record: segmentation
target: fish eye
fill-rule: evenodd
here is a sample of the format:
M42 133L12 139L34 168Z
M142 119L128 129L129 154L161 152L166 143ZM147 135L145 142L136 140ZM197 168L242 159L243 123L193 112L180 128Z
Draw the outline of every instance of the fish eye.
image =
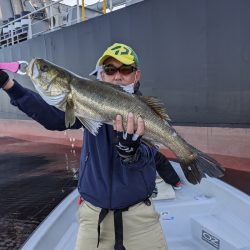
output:
M42 72L47 72L49 69L48 65L45 64L40 67L40 68Z

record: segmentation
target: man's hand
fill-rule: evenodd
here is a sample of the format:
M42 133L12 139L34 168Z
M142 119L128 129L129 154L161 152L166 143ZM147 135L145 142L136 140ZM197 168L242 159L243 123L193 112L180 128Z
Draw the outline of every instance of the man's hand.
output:
M6 90L10 88L14 85L14 83L11 79L10 81L9 75L5 72L1 70L0 71L0 90L1 88L5 90Z
M127 125L127 129L125 132L123 125L123 123L121 115L117 115L115 120L113 122L113 127L116 135L117 143L116 147L119 155L121 156L124 161L128 162L132 162L137 160L139 156L137 153L137 150L140 144L140 140L142 136L144 133L145 127L144 120L140 117L138 118L137 123L137 129L135 132L135 124L133 112L128 114Z

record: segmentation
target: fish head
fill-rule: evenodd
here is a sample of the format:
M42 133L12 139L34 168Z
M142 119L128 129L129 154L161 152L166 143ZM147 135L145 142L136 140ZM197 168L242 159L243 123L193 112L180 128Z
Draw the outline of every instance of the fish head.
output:
M33 82L34 86L40 95L48 104L56 106L60 104L66 98L67 94L71 92L70 83L72 79L72 75L64 69L57 66L50 62L43 59L37 58L33 58L28 64L26 71L27 74Z

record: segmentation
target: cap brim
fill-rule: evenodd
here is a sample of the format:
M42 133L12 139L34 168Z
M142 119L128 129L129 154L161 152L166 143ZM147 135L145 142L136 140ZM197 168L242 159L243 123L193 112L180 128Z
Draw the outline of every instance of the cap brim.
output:
M120 62L126 65L130 65L136 63L132 60L128 60L130 59L124 57L120 55L116 55L112 53L107 53L102 57L100 58L98 64L101 65L102 65L104 61L110 57L114 58Z
M98 70L96 69L92 71L89 75L90 76L94 76L92 75L97 76L97 74Z

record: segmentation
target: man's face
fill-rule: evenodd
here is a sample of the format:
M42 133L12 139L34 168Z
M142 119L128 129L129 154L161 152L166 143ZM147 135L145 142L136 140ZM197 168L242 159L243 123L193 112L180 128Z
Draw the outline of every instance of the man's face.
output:
M107 82L114 84L121 85L128 85L132 83L136 83L139 81L141 72L139 71L141 70L136 70L138 71L134 71L129 74L123 74L118 71L115 74L111 75L107 75L103 70L101 73L101 80ZM106 60L105 59L104 65L112 65L117 68L121 67L123 64L117 60L111 57ZM136 67L135 66L134 63L132 66Z

